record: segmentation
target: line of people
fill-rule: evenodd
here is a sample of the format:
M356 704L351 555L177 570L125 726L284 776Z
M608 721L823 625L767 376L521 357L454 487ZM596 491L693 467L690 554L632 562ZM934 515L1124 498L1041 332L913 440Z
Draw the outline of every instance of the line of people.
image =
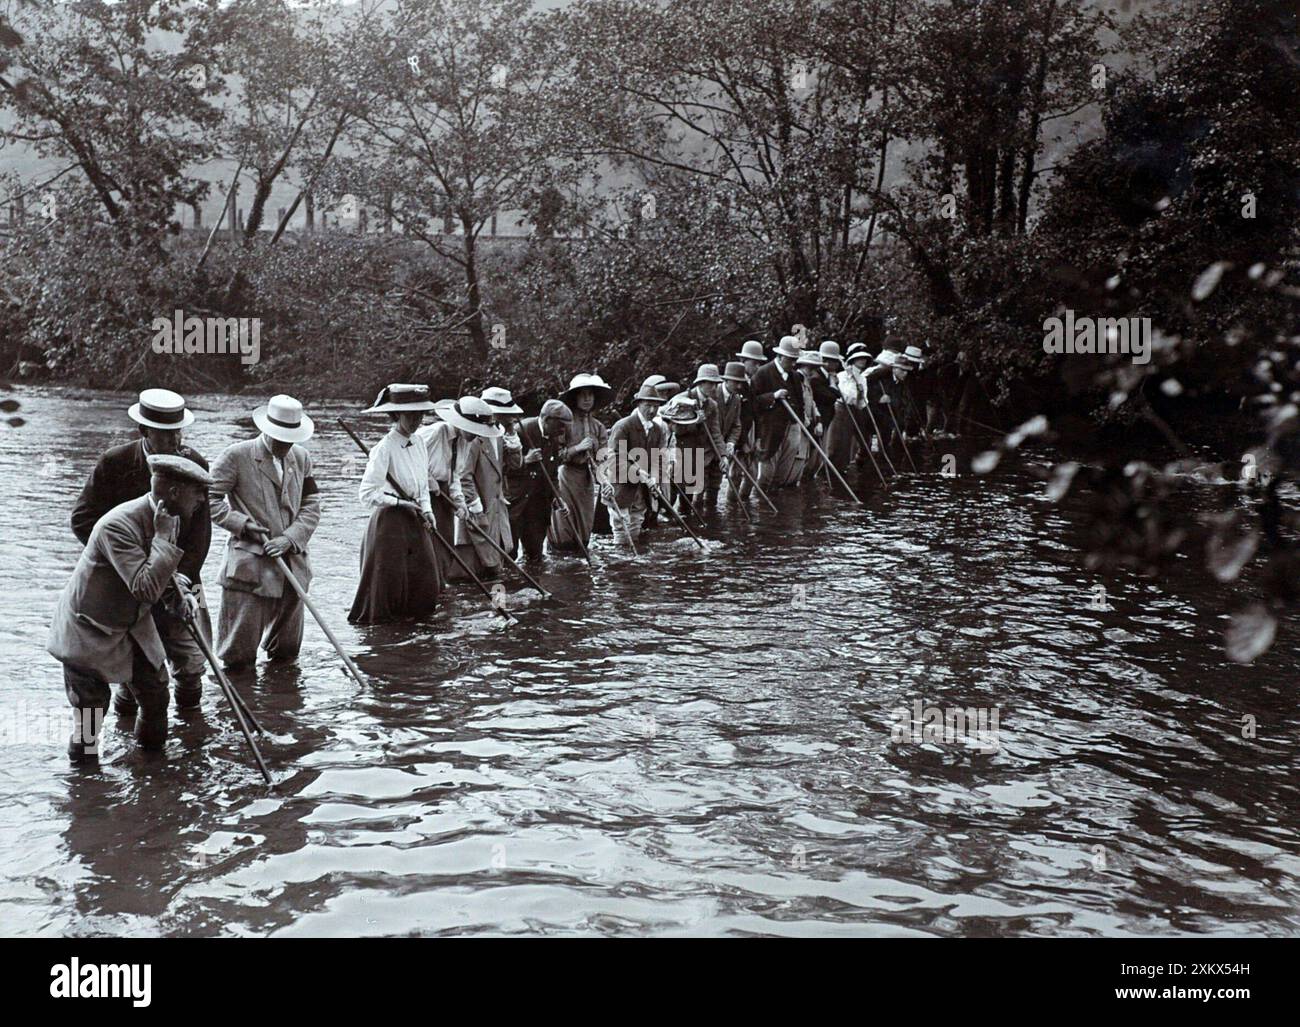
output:
M358 496L371 513L361 546L360 581L347 619L360 625L423 617L435 611L448 581L500 578L508 559L587 550L592 534L609 532L617 545L631 546L665 514L702 516L717 508L725 480L728 504L748 504L753 493L789 488L818 474L821 448L838 471L876 451L886 456L907 427L920 426L919 413L903 381L926 362L918 346L872 354L859 342L844 352L832 341L804 350L795 336L784 336L768 361L761 343L749 340L724 368L705 363L686 388L660 374L647 377L634 395L632 411L608 426L598 416L614 392L597 374L581 374L530 418L500 385L457 399L434 400L423 384L389 384L364 413L389 417L391 430L370 449ZM305 588L311 580L309 544L321 517L321 500L307 443L316 428L297 399L278 394L252 414L258 437L231 445L211 464L181 440L194 415L174 391L149 388L128 411L140 436L103 454L87 480L72 514L72 530L85 547L56 607L46 649L63 663L65 688L75 719L69 754L75 760L94 758L106 710L135 719L135 736L142 749L160 749L167 735L169 666L178 711L194 709L200 702L205 659L187 624L213 637L201 573L216 525L229 535L218 580L222 590L215 653L229 671L248 668L262 649L272 661L296 659L303 638L304 602L285 582L280 559Z

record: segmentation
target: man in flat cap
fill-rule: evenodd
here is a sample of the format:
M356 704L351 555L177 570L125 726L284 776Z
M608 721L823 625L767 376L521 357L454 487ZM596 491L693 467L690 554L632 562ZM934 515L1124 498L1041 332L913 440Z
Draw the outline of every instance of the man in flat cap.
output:
M508 494L512 536L516 547L512 555L517 555L520 544L529 559L541 559L545 542L554 515L561 518L565 516L556 511L552 483L558 488L558 476L573 414L568 405L557 399L550 399L544 403L537 418L524 418L519 428L523 457L520 467L508 475L510 490Z
M134 733L142 749L161 749L166 737L169 694L163 665L167 655L151 612L170 587L185 555L179 541L188 537L191 523L201 512L211 479L206 471L184 456L149 455L150 491L113 508L98 520L56 607L46 649L64 664L65 690L74 711L74 729L68 752L74 762L97 758L100 730L111 695L110 683L124 683L137 708ZM178 617L186 603L192 616L197 602L189 592L171 593Z
M120 504L150 492L151 474L148 463L149 455L172 455L187 458L206 471L209 465L200 453L182 442L182 430L194 422L194 416L180 395L167 389L145 389L126 414L138 426L139 438L111 448L101 456L86 482L70 518L73 532L83 545L88 543L93 528L102 516ZM154 605L153 616L174 680L174 693L177 709L193 708L199 705L206 660L183 622L163 604ZM194 592L200 607L199 615L206 637L211 638L211 628L201 587L201 570L210 548L211 526L205 499L198 516L191 518L186 527L187 534L177 542L185 553L176 576L181 586ZM134 716L137 711L129 692L119 691L112 706L119 715Z

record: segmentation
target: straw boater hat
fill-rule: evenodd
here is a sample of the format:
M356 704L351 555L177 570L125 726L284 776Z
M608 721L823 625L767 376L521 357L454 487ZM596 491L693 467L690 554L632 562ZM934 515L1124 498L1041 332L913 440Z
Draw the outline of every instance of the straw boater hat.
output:
M606 404L612 395L613 389L597 374L590 374L580 373L572 378L568 389L560 394L560 399L572 406L576 400L577 392L582 389L590 389L594 392L595 401L593 405L593 410Z
M654 379L664 377L656 375L648 378L643 382L638 392L634 397L635 402L646 401L660 403L665 403L666 397L660 395L656 388Z
M741 351L736 356L742 359L750 359L766 362L766 358L762 343L754 340L750 340L743 343Z
M507 389L499 387L488 387L480 394L480 398L490 406L497 415L522 415L524 411L514 403L511 392Z
M801 352L796 336L782 336L779 342L775 352L780 355L792 358L798 358Z
M708 363L700 365L693 385L697 385L703 382L721 383L723 379L718 370L717 365Z
M314 423L303 411L301 402L287 395L281 394L272 397L265 406L255 411L252 416L255 425L262 433L275 440L292 443L301 443L310 438L314 431Z
M543 421L548 418L555 418L567 423L571 423L573 416L569 407L561 401L556 399L551 399L544 402L538 417L539 421Z
M796 366L814 366L819 368L823 366L822 358L819 352L815 350L807 350L800 353L796 362Z
M660 415L664 420L676 426L689 427L699 423L703 419L703 414L695 400L686 394L677 394L661 408Z
M187 409L183 397L170 390L156 388L143 390L139 395L139 401L128 408L128 415L131 419L144 426L165 430L177 430L193 423L194 419L193 413Z
M391 384L381 389L373 405L362 413L376 413L426 412L432 410L434 406L427 386L416 384Z
M503 433L503 428L489 423L494 414L493 408L481 398L473 396L465 396L458 400L445 399L434 404L433 411L436 416L460 430L472 435L489 438L499 438Z
M174 481L208 487L212 486L212 479L209 473L198 464L187 458L175 455L151 454L146 458L151 475L158 476Z
M916 346L908 346L902 355L904 359L911 361L917 368L923 367L925 363L925 358L922 350Z
M839 344L831 340L826 340L821 343L819 349L820 356L823 361L832 359L843 363L843 358Z
M744 364L739 361L731 361L726 364L726 368L722 377L727 381L742 383L747 383L748 378L745 372Z

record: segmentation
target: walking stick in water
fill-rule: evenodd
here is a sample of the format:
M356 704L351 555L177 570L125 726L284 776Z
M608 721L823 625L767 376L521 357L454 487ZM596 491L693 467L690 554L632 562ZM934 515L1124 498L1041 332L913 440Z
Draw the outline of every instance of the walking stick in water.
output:
M639 556L632 536L630 516L618 505L612 491L614 486L610 485L611 493L611 502L616 513L622 521L628 541L634 556ZM602 482L598 474L594 461L588 452L587 464L593 477L593 481L603 486L609 483Z
M778 400L794 422L800 429L811 444L817 451L838 480L855 502L862 504L862 500L856 495L840 473L829 460L827 455L813 435L798 417L785 399Z
M432 535L444 548L488 599L496 613L508 621L517 620L510 612L499 605L496 598L483 582L477 577L466 562L455 549L432 524L422 518L422 522ZM338 422L363 452L368 455L369 449L350 427L340 418ZM388 472L386 480L400 498L410 500L411 498L396 481L392 474Z
M462 519L469 529L477 533L501 558L504 562L512 567L534 588L546 599L562 605L561 600L538 583L535 578L519 565L490 534L472 521L467 519ZM450 501L444 496L439 496L450 505Z
M290 569L286 560L281 555L273 558L283 576L300 598L340 656L345 668L358 684L364 687L366 683L359 670L326 623L304 587ZM226 497L230 507L248 517L252 517L232 489ZM264 541L270 538L269 531L263 531Z
M560 495L557 487L545 465L544 460L538 461L549 488L562 513L568 522L575 539L582 552L594 581L594 569L588 547L581 537L580 529L576 519Z
M756 476L745 466L744 462L737 457L733 456L730 462L732 466L740 470L744 476L748 479L751 485L759 496L764 500L774 513L778 511L774 503L762 489L757 480Z
M890 416L901 443L904 452L912 468L913 472L917 472L917 468L908 448L901 428L895 414L892 409L892 404L887 404Z
M872 423L875 436L880 440L882 455L894 474L898 473L897 469L889 455L885 438L879 427L872 410L869 395L869 391L866 392L866 404L865 408Z
M720 449L717 443L706 429L705 434L709 441L714 451L720 467L726 475L730 487L730 475L728 472L727 461ZM744 502L738 502L739 507L746 517L749 522L753 523L753 518Z
M881 481L884 488L888 490L889 486L869 445L867 440L858 423L857 417L852 408L846 405L846 412L861 445L868 456Z
M182 621L217 677L218 684L231 706L238 726L250 748L260 771L268 784L273 785L274 780L250 731L250 724L260 735L264 732L223 670L209 646L185 601L185 593L173 580L181 605Z
M672 505L659 487L657 483L652 485L647 481L647 485L680 526L685 530L703 551L707 551L702 541Z

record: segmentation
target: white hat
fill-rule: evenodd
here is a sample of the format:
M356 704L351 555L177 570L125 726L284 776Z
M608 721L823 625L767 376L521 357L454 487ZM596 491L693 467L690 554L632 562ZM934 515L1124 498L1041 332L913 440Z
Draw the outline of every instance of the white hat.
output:
M192 424L195 418L192 412L187 409L184 398L171 390L155 388L143 390L139 395L139 401L128 408L128 415L131 419L144 426L164 430L177 430Z
M889 349L882 349L880 353L875 358L875 363L891 367L897 367L901 366L899 354L895 350Z
M578 392L583 389L591 389L594 397L593 409L604 405L612 395L613 389L597 374L580 373L572 378L568 389L559 394L559 398L571 407L574 403Z
M466 433L482 437L497 438L503 434L503 428L490 423L495 411L487 402L476 396L465 396L458 400L449 399L436 402L433 412L436 416Z
M298 443L306 441L314 433L314 423L303 411L301 402L287 395L281 394L272 397L264 407L254 411L252 418L257 428L270 438L289 443Z
M925 360L923 352L918 346L907 346L902 357L912 362L918 367L924 366Z
M507 389L500 387L487 387L482 392L479 397L490 406L497 415L521 415L524 411L514 403L511 392Z
M426 412L433 409L428 386L416 384L391 384L381 389L372 407L362 412L374 413Z
M808 366L823 367L823 361L819 351L810 349L801 352L796 362L797 366Z
M703 413L693 398L684 393L680 393L674 397L660 409L659 416L665 421L681 427L688 427L699 423L703 418Z

